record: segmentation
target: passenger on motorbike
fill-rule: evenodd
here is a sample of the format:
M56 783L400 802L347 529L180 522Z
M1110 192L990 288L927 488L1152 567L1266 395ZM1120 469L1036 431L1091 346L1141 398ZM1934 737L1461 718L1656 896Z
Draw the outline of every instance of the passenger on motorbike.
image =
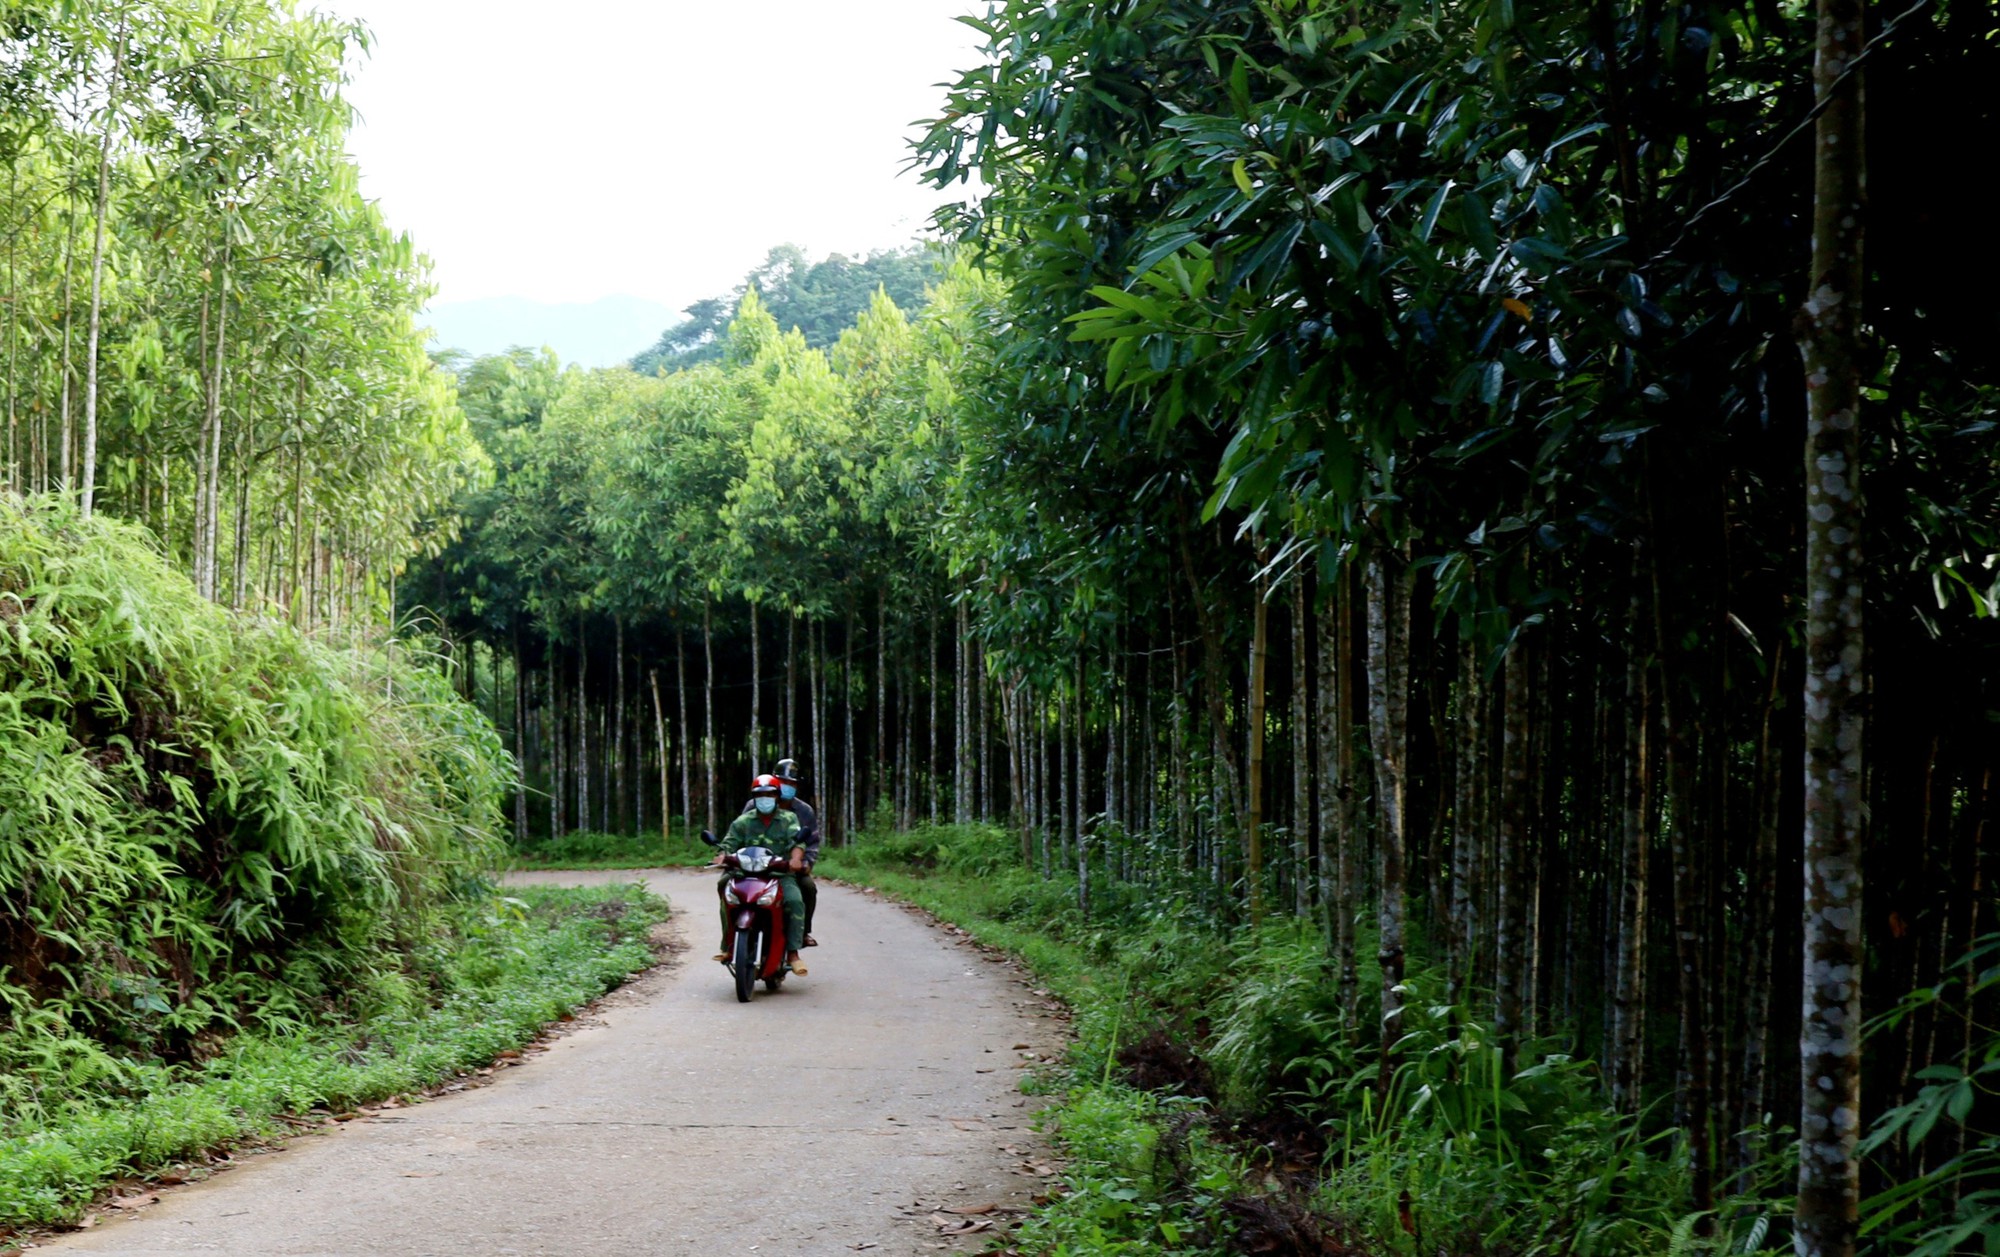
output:
M820 856L822 837L819 819L814 808L798 795L804 783L795 759L785 758L777 762L774 773L780 784L780 807L792 813L798 820L805 849L804 862L797 874L801 894L804 904L804 946L811 947L818 945L811 931L816 908L817 886L810 872ZM743 809L747 815L754 810L754 799Z
M808 973L798 957L805 933L804 906L794 870L805 867L805 849L797 817L778 806L782 786L774 775L764 774L753 780L751 808L732 823L723 844L725 852L750 847L765 847L786 861L786 871L773 870L782 889L786 933L787 961L794 976L803 977ZM722 943L715 960L727 962L731 913L726 903L718 906L722 929ZM721 866L725 857L719 853L714 864Z

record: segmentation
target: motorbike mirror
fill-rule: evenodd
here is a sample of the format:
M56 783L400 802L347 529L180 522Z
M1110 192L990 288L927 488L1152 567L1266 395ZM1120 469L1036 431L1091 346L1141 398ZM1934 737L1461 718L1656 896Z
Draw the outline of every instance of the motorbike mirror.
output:
M713 847L719 847L721 844L711 832L707 830L703 830L700 834L700 840L706 845Z

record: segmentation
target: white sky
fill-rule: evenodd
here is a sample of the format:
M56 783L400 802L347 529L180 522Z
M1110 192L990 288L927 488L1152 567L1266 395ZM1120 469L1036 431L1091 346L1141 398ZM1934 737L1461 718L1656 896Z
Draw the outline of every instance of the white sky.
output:
M978 34L951 17L977 8L971 0L572 0L554 5L513 0L315 0L314 7L366 21L376 39L348 94L363 117L351 141L365 192L434 260L439 302L502 296L574 302L623 293L680 306L730 289L775 244L793 240L815 256L900 244L917 232L940 197L901 171L915 120L937 116L943 96L936 84L975 64Z

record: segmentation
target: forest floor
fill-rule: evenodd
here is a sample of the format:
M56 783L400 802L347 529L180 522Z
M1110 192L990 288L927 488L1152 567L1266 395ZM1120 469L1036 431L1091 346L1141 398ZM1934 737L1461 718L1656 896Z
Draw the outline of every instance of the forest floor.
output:
M686 870L512 874L509 882L580 884L640 880L671 899L678 957L607 997L571 1032L480 1086L411 1107L383 1109L306 1134L270 1155L241 1157L234 1171L159 1193L158 1201L117 1210L120 1219L44 1241L39 1250L128 1254L220 1252L235 1254L684 1254L755 1251L773 1257L861 1252L900 1255L984 1249L1053 1179L1049 1156L1030 1123L1039 1101L1020 1092L1022 1072L1062 1052L1064 1024L1017 964L918 913L866 891L822 884L810 975L739 1006L726 971L707 960L714 943L713 874Z

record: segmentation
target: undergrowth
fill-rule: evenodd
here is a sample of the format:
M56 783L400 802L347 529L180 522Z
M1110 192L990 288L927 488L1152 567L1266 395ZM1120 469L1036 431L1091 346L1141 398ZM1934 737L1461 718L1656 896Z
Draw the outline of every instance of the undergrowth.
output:
M489 892L457 903L440 918L446 929L425 946L425 983L376 983L367 994L373 1008L356 1020L252 1031L235 1037L200 1064L128 1060L113 1062L109 1072L45 1069L9 1075L8 1103L0 1111L0 1238L9 1227L69 1221L110 1180L138 1175L226 1146L286 1132L281 1115L347 1107L428 1088L487 1063L651 962L648 927L665 916L665 904L634 885L586 889L526 888L504 897Z
M1020 867L1013 837L992 826L929 826L828 852L821 872L877 887L967 929L979 941L1017 952L1073 1010L1076 1039L1060 1074L1043 1081L1060 1094L1045 1121L1067 1159L1066 1190L1035 1213L1012 1242L1023 1253L1086 1255L1272 1253L1608 1257L1769 1252L1791 1171L1786 1142L1712 1215L1693 1212L1683 1147L1675 1134L1610 1109L1596 1068L1545 1043L1525 1045L1519 1069L1504 1071L1499 1050L1468 1010L1447 1005L1420 966L1407 979L1405 1035L1389 1086L1380 1089L1373 1028L1343 1023L1336 976L1315 931L1289 923L1226 929L1170 871L1079 912L1074 878L1043 879ZM1380 975L1363 967L1360 1008L1373 1006Z
M504 860L506 867L523 870L546 869L635 869L680 864L706 859L712 853L678 828L670 841L657 833L621 834L596 831L578 831L554 837L536 836L510 844Z

